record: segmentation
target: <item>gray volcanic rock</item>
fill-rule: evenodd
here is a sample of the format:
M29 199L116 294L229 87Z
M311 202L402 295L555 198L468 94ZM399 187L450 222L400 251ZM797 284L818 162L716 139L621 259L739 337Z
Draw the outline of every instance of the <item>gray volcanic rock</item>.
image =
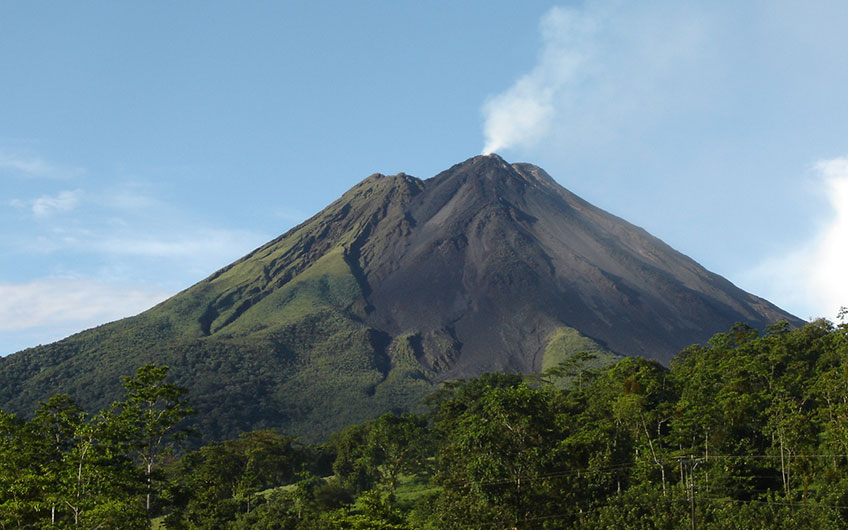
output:
M551 333L560 326L572 327L615 353L655 358L665 364L685 346L700 342L740 321L758 328L785 319L796 325L802 322L764 300L739 289L642 230L587 203L557 184L544 170L530 164L509 164L495 154L475 157L423 182L422 190L412 198L402 214L408 231L380 253L370 252L370 240L363 243L360 264L371 291L369 300L373 308L367 319L371 325L393 335L408 332L449 337L457 346L450 363L440 365L439 379L468 376L495 370L538 372ZM382 222L392 224L398 221L386 218Z

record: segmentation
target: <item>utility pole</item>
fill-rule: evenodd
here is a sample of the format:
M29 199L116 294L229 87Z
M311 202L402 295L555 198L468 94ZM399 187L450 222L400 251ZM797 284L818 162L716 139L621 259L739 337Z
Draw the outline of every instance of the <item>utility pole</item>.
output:
M688 473L688 484L684 483L687 487L690 507L691 530L696 530L695 501L694 469L698 466L699 462L690 457L680 457L678 460L680 464L684 479Z
M693 472L694 467L691 460L689 460L690 467L689 470L689 486L690 508L690 512L691 526L692 530L696 530L695 507L695 499L694 480L692 470Z

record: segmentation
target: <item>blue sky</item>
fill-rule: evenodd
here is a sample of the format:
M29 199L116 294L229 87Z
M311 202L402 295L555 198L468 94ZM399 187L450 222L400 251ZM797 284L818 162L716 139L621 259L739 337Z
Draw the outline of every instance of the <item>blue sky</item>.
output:
M508 160L534 162L581 197L644 228L736 284L804 318L823 316L833 320L840 305L848 305L846 241L848 236L848 14L841 2L546 2L84 2L0 2L0 355L55 340L80 330L139 312L188 286L312 215L368 174L405 172L425 178L482 151L495 150Z

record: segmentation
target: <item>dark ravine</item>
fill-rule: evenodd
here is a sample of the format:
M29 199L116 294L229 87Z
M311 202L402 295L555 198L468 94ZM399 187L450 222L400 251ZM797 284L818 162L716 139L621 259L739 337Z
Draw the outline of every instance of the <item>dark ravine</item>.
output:
M707 270L645 231L589 204L560 186L542 169L530 164L509 164L497 155L476 156L424 181L404 174L369 176L309 220L161 304L137 316L89 330L50 345L25 350L0 360L0 409L27 414L50 395L66 391L88 408L103 407L120 392L120 376L132 373L139 364L152 361L170 365L176 381L190 388L196 406L204 415L198 426L211 438L224 438L248 428L272 427L315 440L345 425L385 411L411 409L435 382L493 371L538 372L579 349L668 361L685 346L701 342L741 321L759 329L783 319L800 326L802 321Z

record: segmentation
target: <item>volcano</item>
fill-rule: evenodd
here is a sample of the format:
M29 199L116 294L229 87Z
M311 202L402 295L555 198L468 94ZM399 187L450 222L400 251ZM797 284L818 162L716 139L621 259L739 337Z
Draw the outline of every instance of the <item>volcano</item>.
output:
M640 228L595 207L563 188L540 167L524 163L511 164L493 154L471 158L425 181L405 174L369 176L312 218L159 305L139 315L91 329L55 343L18 352L0 360L0 407L9 412L31 413L38 401L64 391L88 409L103 407L120 394L120 378L147 361L170 365L174 381L189 388L200 431L217 440L245 430L271 427L315 441L345 425L388 411L411 410L438 382L496 371L534 374L581 350L604 356L642 356L667 364L680 350L742 322L759 329L783 319L796 326L804 322L709 271Z

